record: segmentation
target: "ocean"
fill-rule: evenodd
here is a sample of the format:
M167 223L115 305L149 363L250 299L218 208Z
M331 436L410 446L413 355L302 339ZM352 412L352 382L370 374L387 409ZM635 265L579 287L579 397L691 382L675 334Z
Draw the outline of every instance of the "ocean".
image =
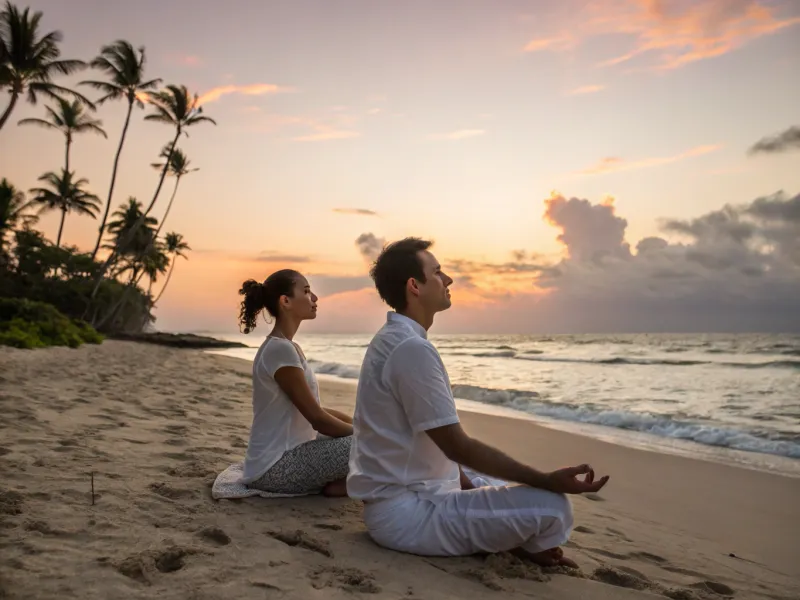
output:
M643 334L629 335L430 335L446 364L460 408L532 420L540 424L623 445L717 461L800 477L800 335ZM318 375L355 380L371 335L301 334L295 337ZM254 347L225 350L218 353L250 360L265 336L212 333L215 337L244 343Z

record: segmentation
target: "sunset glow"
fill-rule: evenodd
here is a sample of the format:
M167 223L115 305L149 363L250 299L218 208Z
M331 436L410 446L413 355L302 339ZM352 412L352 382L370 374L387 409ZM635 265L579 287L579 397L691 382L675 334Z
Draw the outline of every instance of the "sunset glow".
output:
M697 329L710 318L693 308L700 302L731 306L729 319L712 325L759 329L797 316L783 300L800 287L800 255L790 239L800 239L800 220L787 208L800 203L800 149L790 128L800 120L800 4L789 0L491 2L379 3L355 0L337 3L240 1L227 13L214 1L178 2L97 3L90 0L30 0L31 8L44 11L43 29L64 31L63 56L91 60L103 45L119 38L147 48L147 76L187 86L218 125L193 128L178 143L198 170L182 178L166 229L182 233L193 250L177 264L169 289L157 308L157 327L167 330L235 331L240 283L288 266L306 273L321 298L313 331L371 331L386 313L368 277L369 263L384 242L411 235L434 239L433 251L454 279L452 309L438 320L439 331L567 331L581 313L580 327L599 330L643 330L660 315L667 327ZM52 131L16 126L20 119L42 116L44 107L21 102L0 136L4 174L24 191L34 187L38 176L61 165L63 145ZM150 165L173 133L162 124L142 120L149 110L134 109L111 210L131 196L149 203L159 176ZM127 106L111 101L96 112L110 138L79 136L74 142L71 162L103 200ZM91 250L99 224L88 217L69 217L62 236L66 243ZM167 178L153 214L160 219L173 190L174 178ZM40 223L49 237L57 235L58 215L46 215ZM60 82L71 86L88 77L84 72ZM736 238L733 224L748 233Z

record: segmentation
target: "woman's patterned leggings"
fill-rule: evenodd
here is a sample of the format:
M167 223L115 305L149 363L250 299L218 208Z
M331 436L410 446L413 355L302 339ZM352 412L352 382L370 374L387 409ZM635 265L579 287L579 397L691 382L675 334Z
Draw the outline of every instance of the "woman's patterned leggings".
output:
M247 485L252 488L272 493L298 495L320 493L326 484L346 477L348 473L348 465L352 436L335 438L323 437L304 443L288 451L260 478Z

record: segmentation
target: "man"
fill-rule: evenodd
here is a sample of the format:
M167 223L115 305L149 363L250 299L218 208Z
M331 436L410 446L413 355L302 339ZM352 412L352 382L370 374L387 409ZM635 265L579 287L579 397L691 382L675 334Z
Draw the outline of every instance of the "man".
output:
M608 480L607 476L596 481L588 464L545 473L520 463L500 451L466 435L460 424L448 376L439 354L426 337L436 314L452 306L449 288L453 280L445 274L429 249L432 242L410 237L386 246L370 270L380 297L394 310L367 349L359 378L347 488L350 497L364 501L364 521L371 536L378 544L392 549L422 555L452 556L519 549L541 565L575 565L560 550L572 529L572 508L565 495L599 491ZM472 483L486 484L486 478L468 478L461 466L500 480L522 484L478 487Z

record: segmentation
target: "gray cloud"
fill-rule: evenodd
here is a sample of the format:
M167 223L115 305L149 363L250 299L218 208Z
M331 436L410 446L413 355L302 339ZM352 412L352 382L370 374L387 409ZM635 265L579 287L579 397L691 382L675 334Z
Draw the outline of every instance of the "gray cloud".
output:
M343 214L365 216L380 216L377 212L369 209L361 208L333 208L332 212Z
M375 260L382 250L386 242L384 238L379 238L369 231L368 233L363 233L356 239L355 243L360 253L366 260L371 262Z
M315 294L321 297L324 297L340 293L354 291L372 287L373 283L371 279L367 276L340 276L321 274L310 274L307 277Z
M615 215L615 208L609 203L593 205L588 201L576 198L567 199L562 196L554 196L546 201L545 219L562 231L557 238L563 243L572 259L581 261L588 260L596 261L608 257L626 258L630 256L630 249L624 238L627 221Z
M262 251L254 260L262 262L306 263L311 262L311 257L303 255L282 254L282 253L271 251Z
M677 235L681 241L672 242L660 237L646 238L637 243L635 255L624 240L624 219L614 216L611 207L560 198L548 200L549 219L562 229L560 238L569 251L569 257L554 265L559 273L542 270L536 280L538 286L550 292L536 308L549 327L561 322L568 329L578 323L596 330L639 331L649 330L706 331L800 330L800 195L791 198L779 193L739 206L727 206L690 220L667 220L662 223L665 233ZM554 205L570 208L569 216L551 210ZM569 322L569 312L581 312L578 321Z
M778 134L762 138L749 149L749 154L769 153L780 153L795 150L800 150L800 126L793 126Z
M494 274L509 275L525 273L539 273L550 270L552 266L548 264L540 262L528 262L524 259L495 263L474 261L462 259L455 259L449 260L445 266L445 269L461 275ZM519 258L519 253L512 253L515 259Z

